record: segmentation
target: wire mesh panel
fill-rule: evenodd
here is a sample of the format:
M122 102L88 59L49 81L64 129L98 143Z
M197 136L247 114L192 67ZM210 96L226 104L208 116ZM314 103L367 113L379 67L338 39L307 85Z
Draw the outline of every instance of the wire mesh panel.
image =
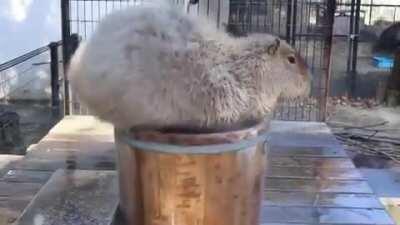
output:
M51 52L49 46L44 46L0 65L0 100L3 101L26 100L51 100L52 96L51 72ZM58 63L59 68L57 72L58 77L63 71L61 67L62 63ZM56 48L61 48L60 43L54 43ZM58 80L56 85L61 85L62 81ZM56 53L61 53L61 51L55 51ZM60 55L58 58L63 59Z
M189 13L206 17L216 22L216 26L229 32L234 35L240 36L255 32L260 33L270 33L278 36L286 40L297 49L310 66L313 77L312 97L307 99L281 100L274 118L288 120L324 120L329 67L330 45L330 40L333 22L329 18L329 11L335 6L328 0L200 0L198 4L188 7L188 0L171 0L176 4L183 7ZM64 18L70 27L70 33L77 33L83 39L89 37L100 20L106 15L116 10L143 3L141 0L69 0L69 11L68 18ZM73 95L71 109L73 114L83 114L88 113Z
M52 123L58 120L61 113L60 102L63 98L60 94L59 90L59 86L62 82L59 75L63 72L60 53L60 42L54 42L46 46L36 49L18 57L0 64L0 154L24 154L27 146L33 142L33 139L41 138L42 132L47 132L47 126L43 124ZM30 121L33 117L39 120Z
M379 102L382 98L380 93L384 86L386 86L387 80L391 73L391 67L382 67L375 65L375 57L385 57L382 59L393 59L393 57L381 51L379 45L381 36L384 31L395 23L400 22L400 1L390 0L339 0L337 6L335 15L333 51L332 80L332 84L331 95L348 95L353 98L375 98ZM384 40L384 43L396 49L396 44L391 40ZM399 28L389 35L398 35Z
M68 13L63 16L63 22L66 27L67 25L67 33L63 35L63 40L66 41L70 40L69 36L77 34L80 41L88 39L95 30L99 22L106 16L113 12L145 3L145 0L63 0L64 2L63 7L68 7L68 10L62 9L62 10ZM68 96L67 110L70 110L70 114L87 114L91 113L87 109L72 92L71 97ZM183 7L185 4L185 0L168 0ZM67 52L67 54L72 55L74 50ZM69 88L67 87L67 92L69 93ZM67 59L65 63L69 63ZM69 56L64 58L70 58Z
M67 9L63 8L62 10L67 13L63 17L63 22L64 30L68 30L63 35L63 40L69 42L66 47L70 46L73 41L70 37L72 35L77 35L78 41L87 40L95 30L102 18L116 10L118 10L139 4L142 4L143 0L70 0L63 0L62 7L67 7ZM67 114L89 114L88 110L77 98L73 93L69 97L69 88L68 86L64 92L68 92L66 105ZM77 45L75 46L67 52L69 56L64 58L69 59ZM69 63L67 59L65 63Z
M329 68L331 40L333 21L333 12L335 5L332 1L323 0L232 0L230 4L230 10L229 23L227 27L228 31L239 36L251 33L270 33L278 36L285 40L294 47L307 62L313 75L312 92L311 97L306 99L281 99L279 104L275 112L275 118L285 120L324 120L329 80Z

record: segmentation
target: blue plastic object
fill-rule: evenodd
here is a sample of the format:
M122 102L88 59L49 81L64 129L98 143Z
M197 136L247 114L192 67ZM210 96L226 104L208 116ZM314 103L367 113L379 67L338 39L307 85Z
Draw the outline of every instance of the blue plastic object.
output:
M386 56L374 56L373 59L373 65L378 68L385 69L391 69L394 65L394 59Z

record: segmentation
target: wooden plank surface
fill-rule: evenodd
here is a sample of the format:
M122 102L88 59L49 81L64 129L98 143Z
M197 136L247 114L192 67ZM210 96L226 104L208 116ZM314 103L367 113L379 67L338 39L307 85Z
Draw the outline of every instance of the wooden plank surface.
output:
M46 183L53 172L60 168L68 169L111 170L115 169L115 153L113 129L111 125L106 123L101 122L91 116L69 116L60 121L39 143L31 146L26 156L16 156L0 155L0 225L7 225L12 223L21 215L22 211L28 204L39 190Z
M17 170L27 170L54 171L58 169L74 169L97 170L115 170L115 151L113 127L109 124L100 121L91 116L67 116L54 127L50 131L39 143L31 147L27 154L22 160L12 163L10 167Z
M29 183L19 184L1 181L0 184L0 225L8 225L14 223L15 221L20 215L24 209L33 198L36 193L38 192L42 185L35 183Z
M5 155L0 155L0 177L5 173L7 172L10 165L11 164L14 162L21 160L23 157L24 156L16 155L9 155L3 154Z
M337 208L300 207L279 207L267 206L262 208L262 212L261 223L287 223L326 224L365 224L386 225L393 224L393 222L385 210L379 209L359 209Z
M329 193L298 192L278 191L266 191L264 198L263 205L268 206L293 206L316 207L322 207L345 208L364 208L383 209L383 207L373 194L351 194Z
M52 174L53 173L48 171L28 170L14 170L10 169L0 180L4 182L15 183L34 183L45 184L48 180Z
M47 225L51 225L55 224L60 225L83 224L92 225L108 225L112 223L113 217L118 204L118 183L115 171L89 171L75 170L71 171L57 170L46 184L35 197L24 211L20 219L18 219L18 225L29 225L38 224Z
M290 122L274 121L271 125L271 137L269 142L267 175L266 179L261 224L268 225L297 224L351 225L394 224L372 191L369 185L353 164L325 124L313 122ZM16 171L14 175L7 175L0 183L0 199L3 187L8 183L10 189L16 183L27 182L28 186L22 188L29 192L31 185L39 185L45 178L44 174L52 172L60 168L85 169L90 170L115 169L113 129L110 125L99 121L90 116L71 116L63 119L60 123L56 125L42 141L32 148L26 157L11 163L12 168ZM7 214L11 221L20 212L4 206L9 203L13 205L15 209L26 204L26 200L3 196L3 203L0 202L0 220L2 214ZM40 171L30 172L24 175L23 171Z
M355 168L353 162L348 158L320 158L316 157L294 156L283 156L285 157L277 156L269 156L268 164L271 166L286 167L314 168L316 169L321 168Z
M300 147L292 146L280 146L275 145L271 146L268 152L270 157L281 156L298 156L307 157L330 158L347 158L347 155L343 149L339 146L331 146L333 147L327 146L325 147L319 146L303 147L305 146Z
M266 178L265 185L265 190L270 191L278 190L283 191L311 192L316 193L350 193L371 194L372 190L371 189L366 181L354 180L330 180L308 179L302 179L280 178Z
M312 179L316 179L339 180L365 180L361 174L357 169L347 168L329 168L307 167L292 167L286 166L288 167L276 166L270 166L267 171L266 175L271 178L283 178Z
M392 220L372 191L362 174L358 171L343 149L330 132L326 125L319 123L293 122L273 122L271 132L272 133L268 151L268 164L261 224L266 225L272 225L295 224L299 225L308 224L333 224L351 225L368 224L394 224Z

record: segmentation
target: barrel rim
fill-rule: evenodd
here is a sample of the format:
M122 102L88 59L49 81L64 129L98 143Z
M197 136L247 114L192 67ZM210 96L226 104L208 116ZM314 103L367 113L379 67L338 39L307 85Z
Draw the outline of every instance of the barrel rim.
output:
M218 144L195 146L184 146L164 143L150 142L141 141L136 139L132 137L126 132L120 132L115 136L117 136L116 140L126 144L134 150L138 150L146 152L150 152L172 154L204 155L215 154L229 153L248 150L249 148L261 143L267 143L269 138L269 134L267 131L263 131L263 133L259 133L259 135L254 138L250 139L244 139L239 141L235 143L223 144Z
M148 131L140 132L115 130L116 142L121 142L126 144L132 148L138 150L174 154L215 154L245 150L262 142L266 142L268 137L269 120L267 120L247 128L230 131L211 133L192 134L178 133L165 133L157 131ZM143 134L148 135L150 136L143 136Z

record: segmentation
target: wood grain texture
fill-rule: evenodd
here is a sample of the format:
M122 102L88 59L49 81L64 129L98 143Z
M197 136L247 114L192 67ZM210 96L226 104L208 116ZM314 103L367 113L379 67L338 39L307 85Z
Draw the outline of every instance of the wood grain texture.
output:
M116 137L119 157L120 183L121 198L120 208L125 218L127 225L254 225L258 224L263 191L263 179L267 161L263 143L238 151L214 154L172 154L134 149L123 144ZM195 146L200 142L194 141ZM239 139L244 138L240 134Z

